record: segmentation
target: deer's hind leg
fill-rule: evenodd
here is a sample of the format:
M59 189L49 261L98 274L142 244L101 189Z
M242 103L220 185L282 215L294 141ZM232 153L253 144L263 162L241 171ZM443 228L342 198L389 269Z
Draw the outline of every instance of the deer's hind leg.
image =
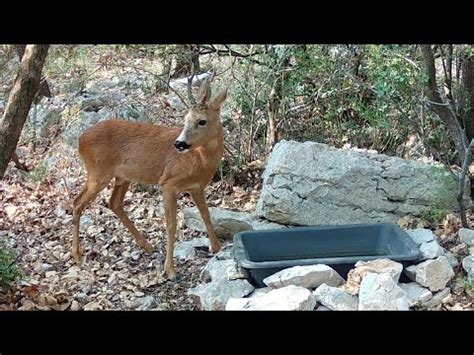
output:
M152 253L154 250L153 246L150 244L136 228L133 223L128 217L126 213L123 208L124 202L124 198L130 184L130 182L116 177L115 182L114 188L109 202L109 207L118 217L126 228L127 228L134 238L139 246L149 253Z
M72 251L72 255L75 261L78 265L82 265L82 252L81 252L79 235L80 227L80 218L83 211L87 205L93 201L96 197L99 192L107 186L110 181L110 178L104 177L100 179L92 178L89 176L83 189L75 199L73 203L73 232Z

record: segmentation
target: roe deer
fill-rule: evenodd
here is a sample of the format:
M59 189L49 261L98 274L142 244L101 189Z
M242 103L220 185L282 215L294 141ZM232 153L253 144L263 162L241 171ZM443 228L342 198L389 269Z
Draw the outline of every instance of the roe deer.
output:
M220 110L227 96L227 87L223 90L211 101L210 81L205 80L201 85L198 92L198 103L192 96L190 88L187 93L193 105L184 117L185 123L183 128L161 126L113 119L100 122L87 129L79 138L79 152L83 160L87 173L87 180L83 189L73 202L73 231L72 254L76 262L80 265L82 260L79 238L80 217L83 210L114 177L115 185L108 205L133 236L139 246L150 254L155 250L136 228L125 212L123 206L124 197L131 182L135 182L160 185L163 193L166 228L168 234L165 264L165 272L170 280L174 280L176 276L173 259L173 254L176 230L177 197L181 192L189 191L204 221L209 237L209 251L214 254L221 249L213 226L205 198L204 190L214 175L223 154L223 128L220 119Z

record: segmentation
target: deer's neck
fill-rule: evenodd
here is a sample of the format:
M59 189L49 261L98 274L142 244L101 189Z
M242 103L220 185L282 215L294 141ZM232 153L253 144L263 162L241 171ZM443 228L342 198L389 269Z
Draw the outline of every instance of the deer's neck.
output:
M224 148L223 146L224 140L224 134L222 126L220 126L217 135L212 139L208 142L202 146L196 149L198 151L202 161L204 165L209 166L214 166L217 168L222 156Z

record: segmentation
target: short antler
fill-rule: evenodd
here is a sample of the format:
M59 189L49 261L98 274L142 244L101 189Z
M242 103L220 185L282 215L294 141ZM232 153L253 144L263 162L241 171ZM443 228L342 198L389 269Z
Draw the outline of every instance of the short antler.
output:
M197 104L192 94L192 90L191 85L192 87L192 81L194 77L194 65L192 65L192 73L190 77L188 77L187 90L188 94L188 98L192 106L196 106Z

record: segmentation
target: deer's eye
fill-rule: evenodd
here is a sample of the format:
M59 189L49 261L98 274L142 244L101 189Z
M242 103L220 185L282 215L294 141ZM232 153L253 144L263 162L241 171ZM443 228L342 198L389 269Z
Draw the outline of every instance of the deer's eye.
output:
M204 127L207 123L207 121L205 120L200 120L198 123L199 126Z

